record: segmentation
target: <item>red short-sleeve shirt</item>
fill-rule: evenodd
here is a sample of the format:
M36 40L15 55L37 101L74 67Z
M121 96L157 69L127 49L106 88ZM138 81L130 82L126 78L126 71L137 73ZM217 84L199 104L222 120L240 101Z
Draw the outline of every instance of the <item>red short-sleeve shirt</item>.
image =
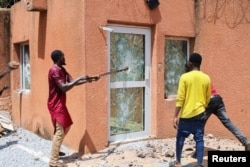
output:
M70 74L62 67L57 67L59 66L55 65L50 68L48 76L49 88L49 95L47 104L49 111L51 115L51 118L54 128L57 122L64 127L64 130L73 124L73 123L67 108L66 105L66 93L62 91L61 90L58 86L59 83L66 83L67 79L67 78L71 78Z

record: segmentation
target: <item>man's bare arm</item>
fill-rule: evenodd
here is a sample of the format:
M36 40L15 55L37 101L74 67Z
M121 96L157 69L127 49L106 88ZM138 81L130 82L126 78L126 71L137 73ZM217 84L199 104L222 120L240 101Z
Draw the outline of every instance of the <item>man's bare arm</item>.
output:
M179 120L178 116L181 109L181 107L176 107L174 116L173 121L173 127L176 128L177 128L178 124L178 120Z
M87 76L81 76L73 80L71 78L70 82L63 83L59 83L58 85L60 89L64 92L66 92L73 88L75 85L80 85L88 82L88 78L90 77Z

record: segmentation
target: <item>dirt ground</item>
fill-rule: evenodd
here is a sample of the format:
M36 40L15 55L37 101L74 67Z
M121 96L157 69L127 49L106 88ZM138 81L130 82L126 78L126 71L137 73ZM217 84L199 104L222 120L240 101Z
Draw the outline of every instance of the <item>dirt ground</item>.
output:
M72 155L62 158L63 161L66 162L69 167L169 167L174 162L175 158L175 138L170 138L166 139L156 140L158 139L150 140L139 141L123 144L115 144L111 145L105 149L93 154L87 154L81 157L76 160L71 160ZM205 144L203 166L207 167L208 151L216 150L221 151L243 151L245 148L238 141L229 139L224 139L216 137L211 134L209 134L204 137ZM195 143L192 136L186 139L182 155L182 167L191 167L196 165L196 159L192 158L192 156L195 147Z

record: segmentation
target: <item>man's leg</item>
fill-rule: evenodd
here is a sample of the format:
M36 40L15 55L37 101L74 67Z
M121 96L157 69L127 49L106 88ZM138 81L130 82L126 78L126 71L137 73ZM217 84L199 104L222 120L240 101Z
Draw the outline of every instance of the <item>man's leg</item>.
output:
M69 127L65 129L64 134L64 139L67 134L70 128L71 127ZM60 151L59 152L59 156L61 157L66 155L64 152Z
M234 134L235 137L245 146L249 143L248 139L244 136L242 132L233 124L227 115L227 114L224 107L221 107L215 114L225 127L233 134Z
M204 121L204 126L205 126L208 120L213 113L216 109L216 99L212 97L211 99L210 97L210 101L204 113L204 115L199 119L202 121ZM191 156L193 158L197 158L197 154L196 149Z
M180 119L179 122L177 131L176 144L176 165L180 165L181 163L181 157L182 151L184 144L185 139L190 133L191 135L190 130L190 122L187 122Z
M183 136L179 133L177 134L176 143L176 162L180 164L181 162L181 158L182 150L184 145L185 137Z
M53 135L52 147L51 152L50 163L49 161L50 166L59 166L61 165L58 165L59 155L60 148L63 141L65 134L64 136L64 131L63 126L59 125L61 124L56 123L56 127L54 137ZM61 166L63 166L62 164Z
M196 143L196 148L197 160L197 164L198 166L202 166L203 159L204 145L204 138L203 140L204 134L204 122L195 120L193 128L194 127L195 128L194 133L194 139Z
M205 115L204 119L201 119L205 121L205 125L207 121L216 109L217 106L216 101L217 103L216 96L215 97L211 97L210 100L210 102L209 102L207 107L205 111L205 112L204 116Z

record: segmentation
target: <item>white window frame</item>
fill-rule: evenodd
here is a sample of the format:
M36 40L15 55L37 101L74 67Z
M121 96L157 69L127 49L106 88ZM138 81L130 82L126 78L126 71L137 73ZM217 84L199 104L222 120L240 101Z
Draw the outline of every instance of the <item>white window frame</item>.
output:
M21 90L26 91L30 90L30 84L31 86L30 81L31 77L30 76L30 59L29 44L27 43L23 44L21 44L20 47L20 63L21 61L20 65L21 69L20 67L20 76Z
M136 139L149 138L150 134L151 123L150 118L151 118L150 107L150 76L151 60L150 62L151 55L150 57L151 49L151 29L147 27L130 27L115 25L111 25L107 26L113 30L112 32L137 34L141 34L145 35L145 60L145 81L139 82L141 81L133 82L134 81L126 82L109 83L109 89L112 88L116 88L123 87L125 84L127 88L134 87L140 87L142 84L145 88L145 96L147 96L147 98L145 98L145 116L144 120L145 126L143 131L124 134L112 136L110 134L110 129L109 132L109 141L112 142L118 142L134 140ZM110 43L110 32L109 31L107 40L108 46ZM110 52L108 49L108 61L110 58ZM110 117L110 111L109 113L109 119ZM110 93L109 96L110 98ZM109 108L110 110L110 105Z

